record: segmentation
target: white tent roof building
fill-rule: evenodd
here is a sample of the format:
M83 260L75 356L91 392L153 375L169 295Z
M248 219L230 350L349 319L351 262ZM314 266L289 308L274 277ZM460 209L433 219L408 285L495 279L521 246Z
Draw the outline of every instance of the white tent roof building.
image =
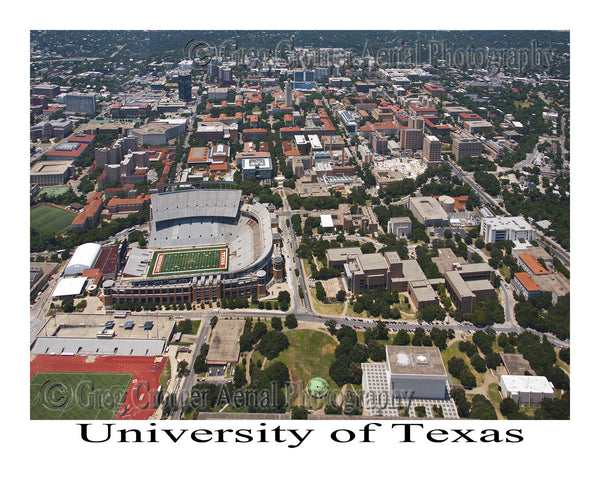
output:
M101 248L100 244L89 243L78 246L71 259L65 268L64 272L64 276L71 276L80 275L84 270L92 268L92 267L100 252Z

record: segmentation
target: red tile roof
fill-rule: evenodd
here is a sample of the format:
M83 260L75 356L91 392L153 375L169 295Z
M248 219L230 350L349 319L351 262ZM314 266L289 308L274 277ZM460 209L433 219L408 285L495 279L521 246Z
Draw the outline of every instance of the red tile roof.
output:
M541 291L541 289L538 284L534 281L528 273L524 272L518 272L514 274L518 280L528 292Z
M550 274L551 272L546 269L537 261L535 257L530 254L522 254L518 256L532 272L533 274L537 275L541 275Z

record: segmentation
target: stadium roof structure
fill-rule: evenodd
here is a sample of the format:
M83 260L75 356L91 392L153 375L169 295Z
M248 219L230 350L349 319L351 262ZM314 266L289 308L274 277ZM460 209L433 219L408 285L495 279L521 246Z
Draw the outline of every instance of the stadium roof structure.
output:
M216 190L202 189L200 190L194 190L170 192L155 194L151 196L153 218L154 222L158 222L177 219L196 217L223 217L234 218L237 216L241 199L241 190Z

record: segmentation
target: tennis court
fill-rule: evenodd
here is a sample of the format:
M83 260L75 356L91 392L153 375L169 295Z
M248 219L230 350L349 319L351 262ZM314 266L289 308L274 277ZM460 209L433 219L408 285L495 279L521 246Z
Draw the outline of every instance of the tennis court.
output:
M229 250L227 246L214 246L208 248L180 250L158 251L155 252L149 266L148 276L174 275L175 274L217 271L226 271L228 268Z

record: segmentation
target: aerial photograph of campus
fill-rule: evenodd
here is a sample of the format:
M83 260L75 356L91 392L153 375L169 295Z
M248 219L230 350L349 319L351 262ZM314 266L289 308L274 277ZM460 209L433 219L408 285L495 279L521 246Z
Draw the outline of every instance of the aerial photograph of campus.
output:
M29 407L31 420L352 420L570 420L570 31L554 30L30 30L30 79L29 252L30 260Z

